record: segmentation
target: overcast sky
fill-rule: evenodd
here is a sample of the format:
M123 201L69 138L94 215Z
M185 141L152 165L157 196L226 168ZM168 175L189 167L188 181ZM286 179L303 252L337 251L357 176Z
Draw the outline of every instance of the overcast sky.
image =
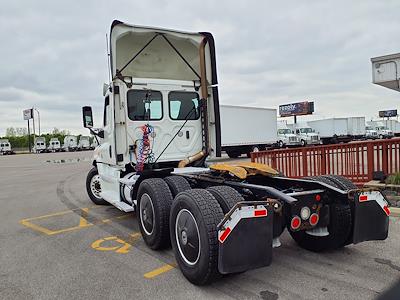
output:
M282 104L307 100L315 101L316 118L347 116L357 116L376 117L378 110L397 108L400 101L400 93L371 84L371 57L400 52L400 43L398 38L400 1L337 1L220 1L179 1L175 0L159 1L53 1L1 1L0 25L0 136L4 134L7 127L25 127L21 110L34 106L40 111L43 131L49 131L53 128L68 129L73 133L87 133L81 126L81 106L90 105L94 108L95 125L100 125L102 104L102 85L107 79L106 47L105 36L114 18L133 24L155 26L190 31L211 31L216 39L217 63L221 104L247 105L275 108Z

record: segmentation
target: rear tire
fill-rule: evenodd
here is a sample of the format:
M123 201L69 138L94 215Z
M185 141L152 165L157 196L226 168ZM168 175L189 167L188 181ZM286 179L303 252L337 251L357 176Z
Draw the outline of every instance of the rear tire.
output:
M222 210L217 201L211 193L203 189L192 189L178 194L173 203L171 208L170 221L170 230L171 242L175 257L182 273L190 282L196 285L204 285L210 283L220 276L218 269L218 233L217 226L224 216Z
M213 195L218 202L224 214L228 213L230 210L236 203L244 201L243 197L236 190L231 187L227 186L214 186L212 187L208 187L207 190L209 192Z
M337 175L326 175L326 177L337 184L342 190L346 191L350 190L357 189L357 187L352 181L345 177Z
M229 158L238 158L241 154L239 152L235 151L228 151L226 152Z
M91 200L91 201L97 205L109 205L109 203L103 199L100 195L101 191L100 181L100 177L98 173L97 167L93 167L89 172L86 179L86 188L88 195Z
M165 248L170 245L169 228L169 219L170 209L173 198L170 189L164 180L160 178L150 178L142 181L139 186L137 197L137 218L141 233L144 240L148 247L154 250Z
M173 175L174 176L169 176L164 178L164 180L167 184L172 194L173 199L174 198L181 192L192 189L189 183L185 178L181 176L177 176Z
M289 233L299 246L305 249L315 252L320 252L324 251L337 249L345 246L349 236L351 234L352 222L351 211L349 205L339 204L331 204L330 207L330 222L328 226L329 236L313 236L308 234L304 231L300 231L294 232L288 227Z

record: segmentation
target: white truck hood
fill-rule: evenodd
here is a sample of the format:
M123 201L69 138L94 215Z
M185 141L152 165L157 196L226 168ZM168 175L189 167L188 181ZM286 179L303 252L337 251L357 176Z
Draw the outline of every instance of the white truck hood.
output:
M123 76L128 76L134 78L145 78L164 79L184 81L198 81L200 73L199 52L199 47L202 42L207 42L205 48L205 59L207 82L216 85L214 41L211 33L193 33L174 31L165 29L130 25L116 20L111 24L110 39L110 57L112 76L114 79L119 73Z

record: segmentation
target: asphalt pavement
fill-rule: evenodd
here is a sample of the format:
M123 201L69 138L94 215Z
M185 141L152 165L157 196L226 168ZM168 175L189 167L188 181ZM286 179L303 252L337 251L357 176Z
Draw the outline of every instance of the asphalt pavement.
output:
M199 287L190 284L175 267L175 261L171 250L156 252L147 248L140 236L135 213L124 213L111 206L94 206L86 194L85 185L86 174L91 168L91 152L52 153L51 154L0 156L0 299L181 299L374 299L398 280L400 276L400 219L391 217L389 238L384 241L375 241L352 245L337 251L321 254L312 253L298 247L286 232L281 237L282 246L273 250L273 261L271 266L224 278L209 286Z

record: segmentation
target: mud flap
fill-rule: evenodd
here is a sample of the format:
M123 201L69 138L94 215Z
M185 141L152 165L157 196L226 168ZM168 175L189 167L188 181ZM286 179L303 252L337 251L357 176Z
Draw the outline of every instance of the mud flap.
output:
M388 203L380 191L368 191L355 194L355 208L354 225L353 242L354 244L371 240L383 240L388 237L389 217L390 211L388 207Z
M251 269L258 268L270 265L272 260L273 221L273 210L271 206L258 204L249 205L249 202L242 202L235 205L220 224L218 232L219 248L218 268L220 273L224 274L242 272Z

